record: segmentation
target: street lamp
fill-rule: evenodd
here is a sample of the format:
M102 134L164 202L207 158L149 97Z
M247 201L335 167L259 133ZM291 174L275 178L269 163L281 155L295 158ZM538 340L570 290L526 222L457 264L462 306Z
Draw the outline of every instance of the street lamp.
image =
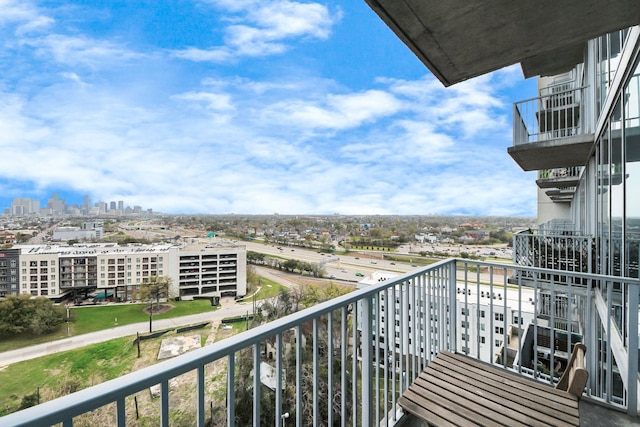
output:
M282 427L285 427L285 420L291 415L287 412L285 412L285 413L281 415L282 425Z

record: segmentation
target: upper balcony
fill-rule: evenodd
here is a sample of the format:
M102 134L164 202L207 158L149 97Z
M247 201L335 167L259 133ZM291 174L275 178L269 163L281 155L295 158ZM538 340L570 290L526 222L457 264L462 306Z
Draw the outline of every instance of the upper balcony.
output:
M513 146L508 148L508 152L524 171L582 166L585 164L593 146L594 136L591 122L586 112L588 87L572 88L573 84L569 82L545 88L539 97L514 103L513 114Z
M579 340L586 345L589 377L581 402L597 402L607 408L625 411L637 422L638 396L638 312L640 280L538 268L452 259L370 286L171 359L121 377L1 418L0 425L22 426L75 425L171 425L282 426L336 425L391 426L407 418L397 404L399 398L440 350L457 352L553 386L573 345ZM152 386L158 394L142 402L140 391L148 396ZM461 404L461 417L469 413Z

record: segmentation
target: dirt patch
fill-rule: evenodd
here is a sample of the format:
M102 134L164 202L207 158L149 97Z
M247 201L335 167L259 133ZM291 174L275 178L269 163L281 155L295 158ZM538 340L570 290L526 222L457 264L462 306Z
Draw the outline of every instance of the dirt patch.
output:
M163 314L173 309L173 306L169 304L159 304L161 305L154 304L153 307L153 314ZM149 314L151 310L151 308L149 307L145 307L143 311L147 314Z

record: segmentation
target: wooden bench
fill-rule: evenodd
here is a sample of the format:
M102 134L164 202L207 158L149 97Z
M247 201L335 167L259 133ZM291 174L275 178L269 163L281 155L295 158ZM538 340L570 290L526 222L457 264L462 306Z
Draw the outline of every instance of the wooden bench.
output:
M553 426L579 426L578 400L584 389L588 376L584 366L585 346L577 343L557 389L548 385L466 356L442 350L400 398L398 403L405 410L435 426L530 426L534 427Z

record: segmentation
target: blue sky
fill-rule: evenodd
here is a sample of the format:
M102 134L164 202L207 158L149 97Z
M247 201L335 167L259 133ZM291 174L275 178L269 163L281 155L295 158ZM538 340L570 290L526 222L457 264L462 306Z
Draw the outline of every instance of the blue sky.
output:
M168 213L415 214L536 215L535 174L522 172L505 151L511 143L511 103L535 95L535 80L525 81L517 65L445 89L365 4L364 0L298 1L292 0L58 1L0 0L0 207L9 206L13 197L48 198L55 190L70 203L81 203L84 193L94 200L119 200Z

